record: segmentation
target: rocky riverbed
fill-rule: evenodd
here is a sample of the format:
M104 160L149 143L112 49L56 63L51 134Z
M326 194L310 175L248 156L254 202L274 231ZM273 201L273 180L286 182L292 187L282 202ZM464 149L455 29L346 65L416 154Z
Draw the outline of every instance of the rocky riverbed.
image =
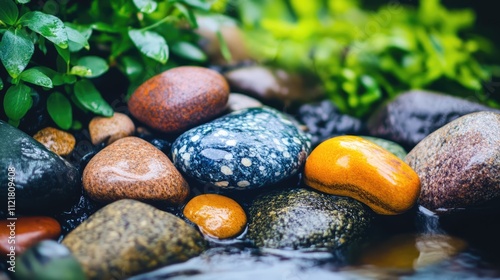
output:
M95 117L83 131L69 133L43 125L30 135L0 120L0 193L5 204L0 209L0 242L3 276L30 279L37 275L60 279L275 279L359 279L500 277L500 259L496 253L500 247L496 237L500 232L497 220L500 216L500 111L444 94L421 91L407 92L383 105L364 120L341 114L334 104L317 94L294 96L293 92L308 84L275 70L253 66L222 73L199 67L177 67L154 77L136 90L128 104L128 109L109 118ZM9 244L11 218L15 218L15 250ZM8 253L15 252L16 274L9 273ZM261 88L256 80L256 73L269 76ZM15 208L8 209L8 199L15 200Z

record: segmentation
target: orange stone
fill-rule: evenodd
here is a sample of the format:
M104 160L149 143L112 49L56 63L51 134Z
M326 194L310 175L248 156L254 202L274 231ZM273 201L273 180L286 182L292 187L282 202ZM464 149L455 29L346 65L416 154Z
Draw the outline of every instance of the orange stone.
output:
M221 239L233 237L242 232L246 225L247 221L246 215L244 210L237 202L230 198L216 194L204 194L195 197L188 202L185 207L183 212L185 217L194 223L198 225L200 229L204 234Z
M57 220L50 217L36 216L30 217L18 217L17 220L0 220L0 253L4 259L11 250L11 246L15 248L16 255L20 254L30 247L42 240L58 238L61 232L61 227Z
M36 140L53 152L61 156L66 156L70 154L73 150L75 146L76 142L75 137L71 134L67 132L54 128L50 127L46 127L36 133L33 137Z
M420 191L420 181L416 172L408 165L390 152L375 144L360 137L354 136L338 136L325 141L315 148L306 161L304 175L305 183L310 187L329 194L351 197L365 204L377 213L387 215L393 215L402 213L410 209L417 201Z

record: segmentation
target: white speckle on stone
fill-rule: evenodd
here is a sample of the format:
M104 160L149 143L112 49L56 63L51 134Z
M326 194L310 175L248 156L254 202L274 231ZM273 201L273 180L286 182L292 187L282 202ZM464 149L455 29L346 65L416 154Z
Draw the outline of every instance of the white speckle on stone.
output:
M278 176L282 173L280 172L274 172L276 173L273 175Z
M259 134L258 137L263 139L267 138L267 136L263 134Z
M286 119L282 119L282 122L286 124L290 124L288 125L294 124L292 122Z
M219 181L221 182L216 182L215 185L219 187L226 187L230 184L229 183L228 181Z
M190 153L194 151L194 147L189 147L188 149L188 153L189 151Z
M226 145L231 146L235 146L237 142L236 140L227 140L226 143Z
M278 139L274 138L273 141L276 145L281 145L281 143Z
M259 166L259 170L262 171L266 170L265 169L265 167L263 166Z
M273 158L277 158L277 155L275 153L271 153L270 157L271 156Z
M283 156L286 158L289 158L291 156L289 152L288 151L284 151L286 152L283 152Z
M200 139L200 136L198 135L194 135L196 136L191 137L191 141L194 142L195 142Z
M229 134L227 131L223 130L219 130L217 133L222 136L228 136Z
M190 159L190 153L184 153L183 155L182 153L182 157L185 161L189 161Z
M224 165L225 166L221 166L221 172L225 175L232 175L233 173L233 172L229 167Z
M233 155L230 153L229 153L225 155L224 158L225 160L229 160L233 159Z
M283 144L288 145L290 144L287 138L282 138L282 140Z
M241 161L241 162L244 166L248 167L252 165L252 161L250 159L246 158L242 158Z
M300 140L296 137L294 137L292 138L293 142L294 142L298 144L301 144Z
M240 187L246 187L250 185L250 182L249 182L245 180L241 181L240 181L236 184Z
M186 145L185 145L181 147L178 152L180 154L185 152L187 147Z

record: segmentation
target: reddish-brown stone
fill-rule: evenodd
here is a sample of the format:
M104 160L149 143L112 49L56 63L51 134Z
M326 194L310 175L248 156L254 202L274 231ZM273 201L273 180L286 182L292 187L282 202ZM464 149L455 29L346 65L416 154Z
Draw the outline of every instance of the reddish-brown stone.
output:
M218 115L224 110L228 100L229 92L229 87L223 76L216 72L206 68L190 66L184 66L171 69L153 77L142 84L133 94L128 103L129 110L134 117L153 128L166 133L181 132L212 119Z
M42 240L58 238L61 232L60 224L54 219L50 217L36 216L30 217L18 217L17 220L0 220L0 255L5 258L11 252L11 247L14 248L16 255L20 254L30 247Z

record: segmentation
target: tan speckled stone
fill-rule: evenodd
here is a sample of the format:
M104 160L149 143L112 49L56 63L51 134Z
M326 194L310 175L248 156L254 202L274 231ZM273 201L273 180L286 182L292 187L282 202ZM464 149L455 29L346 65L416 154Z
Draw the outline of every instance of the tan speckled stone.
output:
M148 201L163 201L176 205L181 204L186 198L189 192L189 187L187 183L165 154L147 142L137 137L127 137L118 140L105 148L92 158L86 167L83 174L83 187L92 199L103 202L108 202L126 198Z
M199 233L192 227L179 218L169 213L161 211L149 205L136 201L127 199L114 202L101 209L66 236L62 243L69 249L82 266L89 279L122 279L163 266L184 261L201 253L205 246L205 242Z
M108 145L121 138L133 135L135 130L135 126L131 119L127 115L120 113L115 112L112 117L95 117L90 121L89 126L90 135L92 144L96 145L106 141Z
M53 152L61 156L65 156L70 154L73 150L75 146L76 141L73 135L67 132L54 128L50 127L46 127L36 133L33 137L36 140Z

